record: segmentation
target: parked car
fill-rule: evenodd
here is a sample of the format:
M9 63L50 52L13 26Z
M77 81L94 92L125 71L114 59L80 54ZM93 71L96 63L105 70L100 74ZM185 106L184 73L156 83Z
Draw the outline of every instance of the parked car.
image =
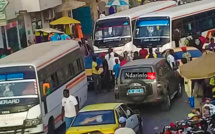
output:
M123 117L127 118L126 123L126 127L131 128L136 132L137 132L142 128L141 125L141 120L139 114L137 114L124 104L120 103L103 103L101 104L97 104L89 105L80 110L73 122L71 126L66 133L67 134L83 134L94 133L98 134L102 133L107 134L114 134L114 132L119 126L119 124L118 119L123 116Z
M150 58L148 59L143 59L132 61L126 64L120 69L119 74L117 79L117 83L115 87L115 97L118 102L121 102L127 104L132 104L155 103L160 103L162 110L168 110L170 109L171 99L175 98L174 97L174 96L181 97L182 95L182 88L181 78L179 74L176 70L172 70L172 69L169 64L165 59L159 58Z

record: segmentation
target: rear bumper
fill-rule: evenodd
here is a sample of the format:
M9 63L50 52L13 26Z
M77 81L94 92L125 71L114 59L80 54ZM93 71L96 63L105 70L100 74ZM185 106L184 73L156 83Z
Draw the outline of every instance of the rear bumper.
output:
M119 99L121 98L117 99L116 98L116 102L120 103L129 104L141 104L156 103L162 103L165 99L165 97L163 96L155 98L153 97L148 97L145 99L141 101L134 101L127 99Z

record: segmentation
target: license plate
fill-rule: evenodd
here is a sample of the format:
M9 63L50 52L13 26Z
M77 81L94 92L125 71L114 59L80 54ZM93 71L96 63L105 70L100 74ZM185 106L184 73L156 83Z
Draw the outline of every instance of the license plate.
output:
M128 90L128 94L135 94L140 93L144 93L144 90L142 89L130 89L132 90Z

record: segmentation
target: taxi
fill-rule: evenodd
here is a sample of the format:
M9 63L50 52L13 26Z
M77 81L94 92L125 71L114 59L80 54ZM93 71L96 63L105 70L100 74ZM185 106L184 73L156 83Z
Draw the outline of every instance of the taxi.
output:
M132 128L135 132L137 132L141 129L138 128L142 128L141 125L141 121L139 115L140 114L135 114L130 108L125 105L121 103L103 103L101 104L97 104L89 105L80 110L73 122L71 126L67 131L66 134L95 134L93 133L100 134L114 134L115 130L119 127L119 124L118 119L123 116L123 117L127 118L126 123L126 127Z

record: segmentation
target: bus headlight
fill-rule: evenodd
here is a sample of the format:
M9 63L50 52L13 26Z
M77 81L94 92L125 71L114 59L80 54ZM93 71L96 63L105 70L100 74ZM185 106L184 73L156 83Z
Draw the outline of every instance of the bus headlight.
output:
M42 119L40 118L37 118L33 119L27 119L24 121L24 125L28 127L32 126L36 126L42 123Z

